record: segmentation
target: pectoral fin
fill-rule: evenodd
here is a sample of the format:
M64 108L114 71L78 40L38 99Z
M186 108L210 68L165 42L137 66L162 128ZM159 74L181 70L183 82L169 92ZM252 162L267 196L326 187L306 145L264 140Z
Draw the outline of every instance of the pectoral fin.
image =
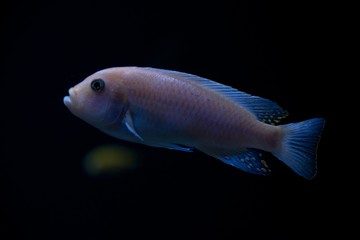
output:
M125 125L129 131L133 134L139 139L142 141L144 141L144 139L136 132L133 121L130 111L127 111L125 115L124 120Z

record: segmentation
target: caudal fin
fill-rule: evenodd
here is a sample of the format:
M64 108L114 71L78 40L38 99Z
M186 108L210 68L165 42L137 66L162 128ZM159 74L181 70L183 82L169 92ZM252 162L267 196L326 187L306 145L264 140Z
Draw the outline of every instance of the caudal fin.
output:
M302 122L294 123L283 125L285 132L281 148L273 154L298 174L302 176L307 179L312 179L316 175L317 169L316 158L317 152L317 148L325 122L325 120L321 118L314 118Z

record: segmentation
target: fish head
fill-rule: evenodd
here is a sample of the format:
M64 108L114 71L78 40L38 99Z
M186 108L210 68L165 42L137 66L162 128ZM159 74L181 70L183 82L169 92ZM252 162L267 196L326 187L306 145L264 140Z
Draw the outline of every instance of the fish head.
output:
M127 101L125 89L122 86L121 81L113 74L111 72L102 70L91 75L86 78L81 82L69 89L69 95L64 97L63 101L66 107L76 116L97 128L104 128L119 124L122 120L127 110Z

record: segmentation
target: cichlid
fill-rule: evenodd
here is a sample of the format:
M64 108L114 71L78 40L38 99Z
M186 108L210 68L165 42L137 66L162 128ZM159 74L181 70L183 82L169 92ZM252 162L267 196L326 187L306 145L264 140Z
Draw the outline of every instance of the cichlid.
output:
M324 118L316 118L296 123L274 126L278 121L287 116L287 112L275 103L263 98L251 95L208 79L190 74L174 71L151 68L133 67L115 67L99 71L91 75L75 86L69 89L69 96L65 96L63 100L65 104L73 114L107 134L120 139L156 147L161 147L189 152L196 149L244 171L255 174L268 175L271 171L268 165L262 157L261 152L265 151L271 153L298 174L307 179L313 178L316 174L316 151L325 122Z

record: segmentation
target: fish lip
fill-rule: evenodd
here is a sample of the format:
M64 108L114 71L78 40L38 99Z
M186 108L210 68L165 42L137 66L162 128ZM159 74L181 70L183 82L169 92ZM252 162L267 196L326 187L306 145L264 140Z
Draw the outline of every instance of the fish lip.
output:
M72 97L73 97L75 93L74 94L74 89L72 88L71 87L68 91L69 95L64 97L63 100L63 101L66 107L67 106L69 108L74 106L74 103Z
M63 103L66 104L64 105L68 107L71 106L72 102L70 96L65 96L63 99Z

